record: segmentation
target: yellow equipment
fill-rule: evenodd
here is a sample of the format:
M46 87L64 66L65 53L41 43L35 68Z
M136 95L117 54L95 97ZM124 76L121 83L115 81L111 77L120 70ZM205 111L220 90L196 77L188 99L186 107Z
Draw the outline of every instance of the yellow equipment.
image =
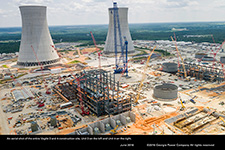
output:
M219 116L221 117L219 117L224 123L225 125L225 119L224 121L223 117Z
M140 95L140 91L143 85L143 83L145 79L146 75L145 75L148 65L148 64L153 53L156 48L156 46L155 46L152 51L148 57L147 62L146 60L146 64L144 70L142 74L142 79L139 86L138 90L138 94L136 99L135 102L136 104L138 102Z
M179 55L179 56L181 59L184 72L184 76L186 80L187 75L184 63L183 59L177 47L177 44L175 43L175 45L177 52ZM174 41L173 37L171 36L172 41L175 42L177 42L175 41Z
M185 107L181 98L180 96L180 102L182 106L180 110L182 111L186 108Z
M117 127L118 129L118 124L114 129L110 130L111 135L114 135L116 132Z

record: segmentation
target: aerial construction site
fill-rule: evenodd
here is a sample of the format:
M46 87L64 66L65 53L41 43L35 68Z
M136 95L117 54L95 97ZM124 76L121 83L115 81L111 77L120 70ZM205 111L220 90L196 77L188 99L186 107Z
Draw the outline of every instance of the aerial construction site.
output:
M0 79L1 83L0 100L0 134L15 135L128 135L198 135L225 134L225 71L224 67L225 55L223 55L224 43L197 43L178 41L175 33L171 35L170 40L158 40L154 41L132 40L128 24L128 7L118 7L115 1L113 7L108 9L109 19L108 32L105 44L99 44L95 41L94 32L90 34L95 46L78 46L82 43L60 43L54 44L48 28L46 14L47 6L20 6L22 21L22 34L19 53L16 61L8 60L1 61ZM60 51L69 47L70 51Z

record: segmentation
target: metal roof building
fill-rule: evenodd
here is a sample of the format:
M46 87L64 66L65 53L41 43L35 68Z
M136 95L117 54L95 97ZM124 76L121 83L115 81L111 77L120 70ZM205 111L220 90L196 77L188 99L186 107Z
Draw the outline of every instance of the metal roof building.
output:
M11 95L12 93L13 98L15 101L24 100L31 98L35 97L34 96L31 92L31 91L23 87L22 89L17 89L13 91L12 91Z

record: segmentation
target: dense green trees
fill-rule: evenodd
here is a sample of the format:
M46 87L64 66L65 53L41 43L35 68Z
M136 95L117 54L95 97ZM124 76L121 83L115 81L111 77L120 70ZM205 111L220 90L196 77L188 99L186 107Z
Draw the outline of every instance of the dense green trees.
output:
M221 22L203 22L201 23L168 23L136 24L130 24L130 29L133 40L171 40L169 36L173 36L173 32L172 28L181 29L187 28L187 31L176 31L177 41L193 41L198 43L201 42L213 42L212 38L210 35L213 34L214 38L217 43L222 43L225 39L225 23ZM102 44L106 39L108 29L108 25L77 25L75 26L56 26L50 27L50 31L55 43L62 41L63 42L75 42L84 41L84 45L92 45L93 43L90 33L91 30L94 35L95 39L98 44ZM6 53L15 52L19 50L19 42L10 42L6 43L5 41L10 40L21 40L21 28L17 27L15 28L0 28L0 53ZM204 37L188 37L184 35L208 35Z

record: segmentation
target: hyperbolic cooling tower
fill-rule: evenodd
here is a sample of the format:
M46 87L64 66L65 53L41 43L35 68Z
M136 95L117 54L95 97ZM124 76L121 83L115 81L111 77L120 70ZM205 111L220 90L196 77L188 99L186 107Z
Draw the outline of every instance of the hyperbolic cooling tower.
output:
M54 45L49 31L47 22L46 13L46 6L19 6L20 10L22 19L22 34L20 47L18 60L17 64L23 66L27 67L31 66L46 65L54 63L58 61L59 61L59 57L57 53L54 49Z
M130 53L134 52L134 47L132 41L132 40L129 29L128 22L128 8L124 7L122 8L118 8L119 20L121 32L121 35L123 39L122 43L124 46L124 38L125 36L128 42L128 53ZM104 49L104 53L113 53L115 52L114 41L114 8L109 8L109 21L108 32L106 41ZM118 53L121 53L121 49L119 46L117 49ZM117 43L120 43L118 33L117 35ZM119 32L118 29L118 27L116 27L117 33ZM115 3L114 4L115 6ZM116 6L117 8L117 5Z

